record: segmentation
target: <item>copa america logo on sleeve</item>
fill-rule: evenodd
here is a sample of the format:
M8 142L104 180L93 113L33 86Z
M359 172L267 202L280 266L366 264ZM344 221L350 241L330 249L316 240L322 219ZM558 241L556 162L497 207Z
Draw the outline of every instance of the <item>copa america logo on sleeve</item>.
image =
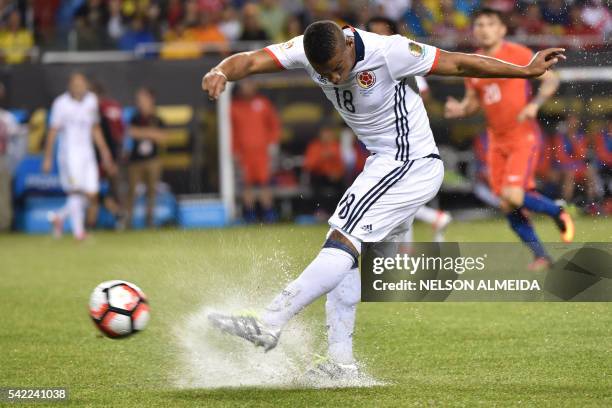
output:
M424 58L426 51L422 46L417 43L413 42L409 42L409 50L412 55L417 58Z
M358 73L356 77L356 80L359 86L364 89L368 89L372 87L376 82L376 77L373 71L369 70L365 71L363 71Z

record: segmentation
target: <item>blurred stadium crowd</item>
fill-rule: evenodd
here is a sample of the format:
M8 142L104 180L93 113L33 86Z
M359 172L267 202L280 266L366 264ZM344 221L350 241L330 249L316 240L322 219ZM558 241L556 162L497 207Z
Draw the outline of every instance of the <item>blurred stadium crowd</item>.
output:
M280 42L302 33L304 28L314 20L333 19L340 23L361 27L373 16L384 16L396 22L402 33L414 37L434 37L458 46L469 45L470 13L478 7L489 6L506 12L509 34L533 40L533 36L543 36L537 40L539 45L552 45L560 35L571 36L575 40L564 45L581 45L602 46L612 29L612 16L609 3L602 0L546 0L542 1L524 0L368 0L302 0L264 0L257 2L242 0L0 0L0 52L5 63L20 63L34 57L38 49L83 50L114 49L132 51L139 49L146 55L157 54L164 58L197 58L205 51L228 52L230 43L236 49L236 42L247 41Z

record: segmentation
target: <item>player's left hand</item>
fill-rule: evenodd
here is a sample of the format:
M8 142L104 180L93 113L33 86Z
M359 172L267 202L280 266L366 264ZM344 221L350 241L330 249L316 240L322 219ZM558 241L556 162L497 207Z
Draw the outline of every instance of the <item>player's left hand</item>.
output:
M532 120L536 118L539 110L539 108L538 104L532 102L530 103L529 103L522 109L517 118L519 122L522 122L526 120Z
M562 60L566 60L566 56L564 55L565 49L563 48L549 48L544 50L543 50L536 53L527 67L528 76L531 77L536 78L542 75L549 69Z

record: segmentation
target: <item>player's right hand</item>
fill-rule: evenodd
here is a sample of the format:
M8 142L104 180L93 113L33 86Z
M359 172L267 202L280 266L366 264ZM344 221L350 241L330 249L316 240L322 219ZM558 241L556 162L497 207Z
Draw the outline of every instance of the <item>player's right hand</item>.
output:
M216 100L225 88L227 81L227 77L219 70L214 68L204 76L202 80L202 89L207 92L211 100Z
M52 163L51 159L47 158L46 157L43 161L42 166L42 170L44 173L48 173L50 172L52 167Z
M448 96L445 104L444 113L444 117L447 119L451 119L460 118L464 116L464 111L463 106L460 101L453 97Z

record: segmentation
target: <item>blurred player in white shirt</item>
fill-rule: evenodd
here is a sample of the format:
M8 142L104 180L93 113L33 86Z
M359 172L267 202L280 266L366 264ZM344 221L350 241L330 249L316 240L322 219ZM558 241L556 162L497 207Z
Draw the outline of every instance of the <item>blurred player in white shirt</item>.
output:
M95 214L99 189L99 172L95 154L94 142L99 151L105 167L110 174L116 170L109 150L104 140L99 123L99 113L97 97L89 91L87 78L82 73L73 73L70 78L67 92L57 97L52 106L49 131L46 142L43 165L43 172L49 172L52 167L52 157L55 140L59 134L58 165L61 184L67 195L66 204L60 210L49 214L49 219L53 224L55 237L61 236L65 217L70 218L73 235L78 240L85 239L85 212L88 202L91 209L90 214Z

